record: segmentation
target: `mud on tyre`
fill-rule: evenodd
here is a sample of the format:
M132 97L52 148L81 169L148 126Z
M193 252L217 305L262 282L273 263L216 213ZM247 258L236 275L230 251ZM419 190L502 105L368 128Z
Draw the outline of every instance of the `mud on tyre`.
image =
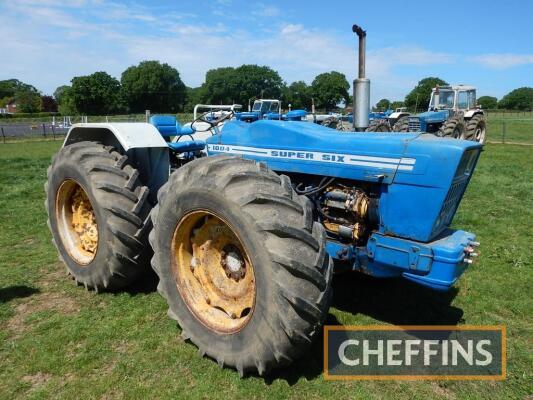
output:
M68 270L78 283L84 284L86 288L115 290L126 286L136 280L147 268L151 254L147 240L151 207L148 201L148 188L140 183L138 171L130 164L127 156L119 153L115 148L92 142L80 142L62 148L54 157L52 163L47 172L48 177L45 187L46 196L45 205L48 215L48 224L61 260L66 264Z
M261 375L273 368L290 363L300 356L320 330L329 306L331 291L332 264L325 250L325 232L321 225L313 221L310 200L293 192L289 177L276 175L263 164L231 156L216 156L196 160L174 172L158 194L158 204L152 212L154 228L150 234L150 242L154 250L152 265L160 279L158 289L168 302L168 315L180 324L183 338L189 339L199 348L199 352L216 360L221 367L229 366L237 369L241 375L256 371Z

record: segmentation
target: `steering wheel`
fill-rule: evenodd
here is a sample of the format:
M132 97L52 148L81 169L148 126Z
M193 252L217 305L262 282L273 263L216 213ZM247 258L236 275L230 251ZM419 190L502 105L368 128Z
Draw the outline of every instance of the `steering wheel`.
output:
M213 114L213 111L206 112L201 115L191 123L191 128L196 132L203 132L208 131L225 121L231 119L235 114L233 110L230 110L228 113L215 120L208 120L206 117ZM206 129L198 129L194 127L194 123L195 124L199 122L207 123L210 126Z

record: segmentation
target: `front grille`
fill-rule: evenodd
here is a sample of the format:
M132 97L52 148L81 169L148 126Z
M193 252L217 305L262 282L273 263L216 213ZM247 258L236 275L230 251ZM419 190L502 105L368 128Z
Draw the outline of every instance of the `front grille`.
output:
M416 117L412 118L414 117L410 118L409 117L408 124L409 128L409 132L419 132L420 130L420 122L419 118Z
M451 186L444 201L443 206L433 228L433 234L437 234L450 225L471 177L474 168L479 154L479 149L473 149L465 152L460 162Z

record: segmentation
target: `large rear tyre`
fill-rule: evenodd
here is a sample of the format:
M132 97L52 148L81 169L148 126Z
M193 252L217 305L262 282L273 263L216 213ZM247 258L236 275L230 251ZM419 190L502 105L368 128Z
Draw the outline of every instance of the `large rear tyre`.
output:
M451 138L458 139L465 139L466 130L464 122L460 118L452 117L443 123L441 127L438 132L438 136Z
M480 114L474 116L467 122L466 127L466 132L465 137L469 140L478 142L482 144L485 142L486 134L486 121L484 116Z
M325 232L320 224L313 221L310 200L294 192L287 177L277 175L262 164L236 157L217 156L195 160L176 171L158 193L158 204L151 213L154 227L150 235L150 242L154 250L152 265L160 280L158 289L169 305L168 315L180 324L183 338L190 339L199 349L199 353L215 359L221 367L229 366L237 369L240 375L257 371L261 376L273 368L288 364L301 355L318 333L329 308L331 290L332 264L326 252Z
M147 268L151 251L148 245L147 238L149 215L151 208L148 202L148 188L140 183L138 171L130 165L128 157L121 154L113 148L94 142L80 142L62 148L54 157L47 173L48 179L45 185L46 198L45 205L48 215L48 224L61 260L65 263L68 270L78 283L84 284L86 288L115 290L127 286L138 278Z
M370 121L369 125L366 130L366 132L391 132L391 128L387 119L375 119L371 121Z
M409 132L409 117L407 116L401 118L394 124L393 129L394 132Z

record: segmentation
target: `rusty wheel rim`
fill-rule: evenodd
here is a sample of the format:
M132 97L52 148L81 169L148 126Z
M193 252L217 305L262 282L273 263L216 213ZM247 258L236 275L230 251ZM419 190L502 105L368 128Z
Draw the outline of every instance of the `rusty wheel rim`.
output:
M242 242L229 223L214 213L203 209L186 214L178 223L173 236L171 250L172 269L177 287L188 308L201 323L216 333L235 333L244 328L251 318L254 309L256 288L253 266Z
M98 227L94 210L86 192L79 183L72 179L67 179L61 183L56 195L56 212L57 224L61 242L71 258L77 263L84 266L90 263L95 258L98 247Z

